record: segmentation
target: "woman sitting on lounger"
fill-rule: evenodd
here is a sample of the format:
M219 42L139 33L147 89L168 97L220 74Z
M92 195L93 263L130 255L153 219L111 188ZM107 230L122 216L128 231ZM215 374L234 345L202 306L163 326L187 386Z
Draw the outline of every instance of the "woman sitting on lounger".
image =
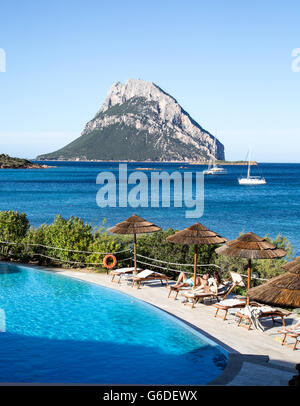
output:
M215 270L212 272L212 276L209 281L210 283L209 282L210 289L212 292L217 294L218 293L218 289L221 284L221 278L217 270Z
M217 294L218 292L218 288L221 283L221 279L219 274L215 269L212 274L212 278L211 276L210 279L208 274L203 275L203 277L199 279L201 280L201 284L194 291L201 292L213 293Z

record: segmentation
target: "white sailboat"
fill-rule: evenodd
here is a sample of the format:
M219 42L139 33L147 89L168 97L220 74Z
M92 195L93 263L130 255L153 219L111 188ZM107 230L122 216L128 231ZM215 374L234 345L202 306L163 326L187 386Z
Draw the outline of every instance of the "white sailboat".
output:
M251 164L250 161L250 150L249 148L248 157L248 164L247 177L241 177L238 179L238 183L241 185L265 185L266 183L266 181L264 177L262 176L251 176L250 171Z
M226 174L226 170L222 167L218 166L215 161L217 159L215 158L216 152L216 138L214 138L214 155L211 154L211 158L208 167L208 169L203 171L203 174L208 175Z

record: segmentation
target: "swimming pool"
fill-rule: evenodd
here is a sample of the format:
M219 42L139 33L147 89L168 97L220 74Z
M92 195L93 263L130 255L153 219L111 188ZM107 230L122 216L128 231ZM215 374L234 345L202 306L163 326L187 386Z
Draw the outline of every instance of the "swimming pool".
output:
M223 349L197 332L168 314L142 301L117 291L55 273L28 267L0 263L0 382L59 383L137 384L206 384L219 375L227 364L227 354Z

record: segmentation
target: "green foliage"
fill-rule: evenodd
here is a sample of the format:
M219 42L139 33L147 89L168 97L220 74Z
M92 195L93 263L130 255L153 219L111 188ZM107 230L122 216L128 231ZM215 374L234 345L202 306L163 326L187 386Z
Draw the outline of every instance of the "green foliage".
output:
M98 270L104 270L102 264L105 254L127 249L130 245L130 238L110 235L106 232L104 226L94 229L88 224L78 217L72 217L65 219L58 215L55 219L53 223L49 225L43 224L37 228L29 227L29 223L24 213L10 211L8 212L0 212L0 240L12 242L17 244L10 245L6 244L0 244L0 251L2 258L25 262L33 262L42 265L72 267L82 267L86 263ZM129 264L128 261L122 261L130 256L130 252L124 252L117 255L118 265L125 266Z
M31 227L23 240L24 247L23 260L26 262L32 261L36 261L40 264L46 265L51 264L50 260L46 258L47 254L51 255L48 249L42 245L47 245L49 241L47 236L48 228L49 226L43 224L37 228Z
M87 251L93 239L92 226L88 224L84 223L82 219L72 216L68 221L59 215L57 215L52 225L48 226L46 235L47 245L62 249L58 250L51 250L51 256L58 258L63 261L85 262L86 253L81 253L73 252L70 250L79 251Z
M119 251L127 249L126 243L119 238L113 235L108 234L104 229L100 229L95 232L92 241L89 246L89 251L93 251L94 253L89 255L86 260L86 262L91 263L95 263L95 264L103 262L103 254L98 254L98 252L102 253L109 252L113 253ZM117 255L118 267L122 263L122 259L123 259L131 255L127 252L128 253L122 253L119 255Z
M0 216L0 240L16 243L16 245L0 244L0 254L2 258L27 262L37 262L42 265L77 267L87 264L100 271L104 271L102 264L105 253L112 253L133 248L133 235L114 235L108 234L103 225L96 229L76 216L65 219L58 215L52 224L48 225L44 224L37 228L29 227L29 223L25 213L10 211L1 211ZM137 237L137 253L143 256L172 263L185 264L194 264L194 246L181 245L168 242L166 238L170 235L174 234L175 230L171 228L150 234L142 234ZM273 241L267 234L266 238L274 245L287 251L286 258L274 260L253 260L253 274L260 278L268 279L283 273L282 265L289 259L294 258L294 251L292 245L286 238L279 234ZM198 248L198 264L215 264L221 267L221 275L225 280L228 276L228 271L233 271L243 274L247 274L247 260L224 256L219 256L214 252L217 246L201 245ZM148 268L164 272L153 265L160 265L166 268L165 272L174 278L174 273L168 270L172 269L183 270L189 273L193 273L193 267L169 265L138 257L139 260L148 264L137 263L143 268ZM127 260L133 254L129 252L123 252L116 255L119 267L132 265L132 261ZM209 267L198 268L199 274L215 268ZM88 252L72 252L74 251L90 251Z
M3 241L14 242L16 243L21 241L25 236L27 232L29 227L29 223L25 213L21 213L12 211L0 211L0 240ZM19 252L19 245L12 245L0 244L0 249L1 254L6 256L16 254Z
M159 131L153 132L153 122L157 123L161 121L159 114L159 107L156 102L150 101L143 97L133 97L123 103L112 106L103 112L100 112L93 120L101 120L111 116L115 117L115 122L107 126L97 126L92 130L82 135L64 147L54 152L39 156L40 159L72 159L76 158L92 160L127 160L142 161L146 160L159 161L178 160L178 157L187 157L193 160L209 159L209 154L204 151L199 150L195 151L188 145L177 138L174 130L166 125L163 132ZM126 125L121 117L127 116L142 124L140 128L130 124ZM166 141L162 143L162 135ZM196 122L192 124L199 126Z
M190 246L170 243L165 239L176 232L171 228L169 229L150 234L145 234L138 237L137 244L137 250L138 254L148 257L173 263L186 264L194 264L194 246ZM198 264L213 264L216 257L215 248L218 246L210 245L203 245L198 247ZM157 262L140 258L141 261L173 269L183 270L189 273L193 273L193 267L189 266L184 267L180 267L172 265L161 264ZM158 268L147 265L148 268L159 271ZM209 270L209 267L203 268L203 272ZM170 274L174 277L174 272Z
M259 278L265 279L269 279L285 272L281 267L287 262L286 259L293 259L294 255L294 250L292 244L288 240L279 233L276 238L272 240L267 234L265 237L268 241L277 247L285 250L287 253L286 257L280 259L268 260L252 260L252 275ZM215 263L220 266L223 272L222 272L225 276L229 271L233 271L242 274L247 274L248 263L246 259L223 256L217 256ZM252 286L255 286L263 282L256 281L254 277L252 281ZM244 292L246 291L241 289L240 292Z
M286 251L287 253L286 257L278 259L272 261L268 260L259 260L255 261L255 268L254 268L257 273L259 277L267 279L277 276L285 272L281 267L286 263L286 259L292 259L294 256L294 251L293 247L287 238L283 237L280 233L274 240L270 239L268 235L265 238L274 245Z
M2 168L7 169L7 168L11 169L28 168L32 166L33 164L29 161L25 159L12 157L6 154L0 154L0 168Z

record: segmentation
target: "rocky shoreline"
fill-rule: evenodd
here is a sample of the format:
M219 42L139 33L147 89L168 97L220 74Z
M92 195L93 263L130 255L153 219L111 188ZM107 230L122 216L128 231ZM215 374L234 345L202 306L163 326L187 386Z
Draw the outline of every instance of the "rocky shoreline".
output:
M209 165L209 161L202 161L198 162L192 161L166 161L160 161L148 160L144 161L126 160L94 160L80 159L76 158L78 159L57 159L53 160L49 159L43 159L40 161L55 162L102 162L123 163L121 162L128 163L138 164L155 163L155 164L162 163L160 164L169 163L179 164L194 165ZM216 161L216 164L221 165L241 165L243 166L248 165L248 161ZM251 160L250 165L258 165L256 161L252 161Z

